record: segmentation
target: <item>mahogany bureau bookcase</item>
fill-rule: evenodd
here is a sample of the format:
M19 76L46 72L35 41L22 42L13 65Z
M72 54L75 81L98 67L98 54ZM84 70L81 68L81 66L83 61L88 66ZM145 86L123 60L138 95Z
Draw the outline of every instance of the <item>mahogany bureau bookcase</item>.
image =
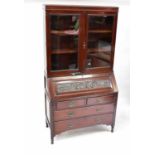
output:
M114 57L116 34L117 25L118 7L97 7L75 6L67 6L45 5L46 40L45 73L44 79L45 81L45 104L46 126L50 127L51 137L51 143L53 144L54 140L54 136L62 132L69 130L102 124L111 126L111 130L113 133L115 122L116 110L117 104L118 90L113 71Z

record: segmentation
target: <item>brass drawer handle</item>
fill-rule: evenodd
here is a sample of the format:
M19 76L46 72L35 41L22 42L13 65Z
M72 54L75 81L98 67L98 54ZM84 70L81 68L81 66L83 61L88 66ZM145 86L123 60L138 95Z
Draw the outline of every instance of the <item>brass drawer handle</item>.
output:
M74 112L68 112L68 117L73 117L74 116Z
M101 112L102 110L102 108L98 109L96 109L96 112Z
M71 101L70 103L69 101L68 107L70 107L70 108L75 106L75 102Z
M99 103L102 103L103 102L102 99L97 99L95 100Z
M68 124L68 128L70 129L74 127L73 126L72 124Z

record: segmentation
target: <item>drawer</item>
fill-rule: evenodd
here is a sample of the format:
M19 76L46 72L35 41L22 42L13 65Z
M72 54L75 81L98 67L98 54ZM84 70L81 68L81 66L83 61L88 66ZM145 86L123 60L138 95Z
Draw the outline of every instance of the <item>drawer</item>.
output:
M111 125L113 120L113 114L103 114L105 115L100 115L92 116L81 118L68 120L55 122L55 127L54 129L56 134L57 134L64 131L69 130L75 129L78 128L85 127L98 124L102 124Z
M86 100L84 99L80 99L82 100L70 100L61 102L57 102L57 109L59 110L67 108L72 108L85 106L86 104Z
M113 102L114 104L115 100L115 96L113 95L109 95L107 96L103 96L92 98L88 98L87 104L90 105L100 104L111 103Z
M104 105L100 105L85 107L83 108L69 109L57 111L54 111L54 121L56 121L68 119L80 117L87 116L91 115L102 114L110 112L113 112L114 110L114 104L108 104Z

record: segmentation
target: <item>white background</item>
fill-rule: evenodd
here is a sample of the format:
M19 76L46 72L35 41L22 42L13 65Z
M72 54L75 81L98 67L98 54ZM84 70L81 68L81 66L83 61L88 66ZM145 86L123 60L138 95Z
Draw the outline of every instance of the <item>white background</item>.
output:
M154 53L154 12L153 3L146 3L139 1L132 3L130 8L128 2L123 1L112 2L112 0L108 3L106 0L105 3L98 0L94 2L89 1L89 5L94 4L101 5L116 5L120 7L116 47L115 64L115 73L120 92L118 106L118 110L115 133L106 132L107 128L96 127L63 134L56 137L54 145L50 145L49 130L45 128L44 119L43 77L43 65L44 67L43 54L44 47L43 44L43 14L42 5L43 1L40 3L24 3L24 9L25 17L23 22L21 2L6 2L0 5L1 16L1 22L0 37L1 41L0 50L0 69L1 73L0 80L0 129L0 153L3 154L41 154L82 154L107 154L111 155L116 154L154 154L153 144L155 127L154 122L154 105L155 101L153 100L154 94ZM130 60L131 72L131 124L129 128L129 50L131 54ZM79 4L88 4L88 2L79 2ZM131 33L130 33L129 22L131 26ZM24 47L23 44L23 34L24 36ZM72 1L75 5L77 2ZM129 33L131 36L129 40ZM130 39L131 45L129 43Z
M120 91L119 95L116 125L114 134L111 134L108 127L97 126L63 133L55 137L55 145L51 146L50 143L50 138L49 129L45 129L44 104L44 98L43 77L44 59L43 55L45 51L44 48L44 20L43 22L44 13L43 15L44 10L43 3L25 3L25 20L24 24L25 32L25 58L24 56L25 64L26 89L25 106L25 120L24 118L26 124L25 129L25 152L28 154L32 153L43 154L44 151L47 154L51 154L52 152L56 154L81 154L103 154L102 150L104 149L104 153L108 153L115 154L126 153L126 150L128 150L129 140L130 135L129 130L129 25L130 21L129 16L129 6L120 5L120 9L118 23L118 31L116 49L116 56L115 67L116 77L118 80L118 84ZM85 2L81 2L80 5L92 5L92 3ZM73 0L72 2L68 2L68 4L76 4ZM126 144L122 150L122 146L125 142ZM100 1L100 5L104 5ZM58 4L64 4L63 2ZM112 147L115 149L110 149Z

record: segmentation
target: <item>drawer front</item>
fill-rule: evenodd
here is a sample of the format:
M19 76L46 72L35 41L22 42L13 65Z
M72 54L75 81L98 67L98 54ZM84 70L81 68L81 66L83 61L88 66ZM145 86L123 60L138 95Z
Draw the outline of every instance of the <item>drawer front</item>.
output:
M86 107L82 108L70 109L65 110L57 111L54 112L54 120L56 121L68 119L80 117L87 116L91 115L102 114L110 112L113 112L114 110L114 104L107 104L105 105L99 105Z
M111 125L113 120L113 114L106 114L102 115L92 116L82 118L74 119L63 121L59 121L54 123L55 127L54 129L56 134L60 133L67 130L70 130L78 128L85 127L98 124L102 124Z
M115 96L113 95L107 95L109 96L104 96L92 98L88 98L87 104L90 105L101 104L112 103L113 102L114 104L115 100Z
M80 99L82 100L70 100L61 102L57 102L57 109L59 110L67 108L72 108L85 106L86 104L86 100L84 99Z

